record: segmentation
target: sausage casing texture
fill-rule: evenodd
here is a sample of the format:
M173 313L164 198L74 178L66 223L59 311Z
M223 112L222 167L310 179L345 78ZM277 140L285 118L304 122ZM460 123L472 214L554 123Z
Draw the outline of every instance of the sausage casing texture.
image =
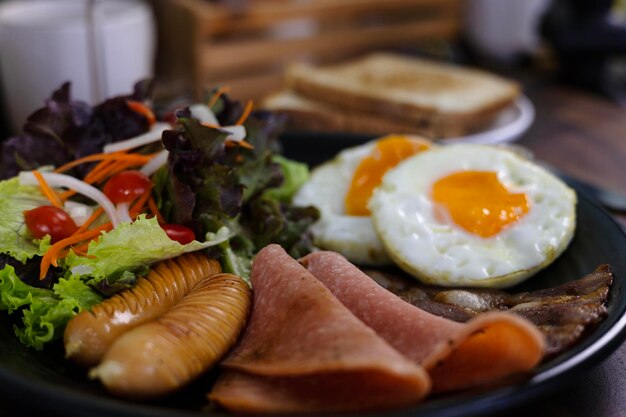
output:
M110 392L120 396L137 399L147 399L163 395L173 391L189 382L215 364L232 346L243 329L250 311L252 300L251 290L244 280L232 274L225 273L212 276L201 281L176 305L168 312L156 320L137 327L120 336L109 349L100 365L90 372L90 376L101 380Z
M201 280L221 271L219 263L198 253L190 253L161 262L148 273L145 278L139 278L135 286L116 295L95 306L89 311L83 311L68 322L64 335L66 355L85 367L90 367L98 364L115 339L130 329L159 317L182 299Z

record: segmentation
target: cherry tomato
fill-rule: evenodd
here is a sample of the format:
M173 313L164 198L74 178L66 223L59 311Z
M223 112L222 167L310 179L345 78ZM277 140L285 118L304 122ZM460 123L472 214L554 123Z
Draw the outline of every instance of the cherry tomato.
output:
M192 229L185 226L173 224L161 224L161 226L168 236L169 238L178 242L181 244L187 244L191 242L195 239L195 235Z
M78 228L72 218L62 209L52 206L41 206L31 210L24 211L25 220L28 228L33 236L40 239L47 235L51 235L51 242L54 243L72 235Z
M120 172L109 179L103 189L104 194L115 204L131 202L151 189L152 183L148 177L139 171L133 170Z

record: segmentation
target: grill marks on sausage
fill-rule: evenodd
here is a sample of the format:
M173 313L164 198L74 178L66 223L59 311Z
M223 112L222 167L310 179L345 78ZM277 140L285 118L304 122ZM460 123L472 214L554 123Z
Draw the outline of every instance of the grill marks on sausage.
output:
M153 398L172 392L194 379L216 363L235 342L245 324L251 305L251 290L242 279L231 274L218 274L204 278L178 303L158 319L130 330L118 338L106 353L101 364L91 372L90 376L100 378L108 390L119 396L141 399Z
M196 253L190 253L160 263L148 273L145 278L139 278L136 286L118 294L93 307L91 311L84 311L70 320L64 334L64 340L66 355L85 367L95 366L100 361L115 339L128 330L138 325L156 319L178 302L203 278L220 272L220 267L218 262Z

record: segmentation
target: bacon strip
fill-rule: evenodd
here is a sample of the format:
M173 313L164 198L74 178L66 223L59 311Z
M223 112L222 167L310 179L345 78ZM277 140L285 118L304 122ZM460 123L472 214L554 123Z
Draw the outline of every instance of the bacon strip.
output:
M553 357L567 350L580 341L583 336L601 322L608 313L606 304L613 278L609 265L600 265L596 270L582 278L564 283L558 286L526 292L513 293L500 290L474 288L456 289L426 285L393 272L368 269L363 271L379 284L410 304L436 315L458 322L465 322L477 315L490 311L508 311L525 318L534 323L542 332L546 339L546 350L544 359Z
M430 385L428 376L422 368L399 353L356 317L333 296L331 292L277 245L270 245L259 252L253 263L252 284L255 292L251 317L240 343L222 364L227 371L219 378L209 398L233 412L313 412L378 410L406 406L417 403L428 393Z
M544 340L538 329L528 321L512 314L495 312L481 315L464 324L454 322L428 313L402 300L392 293L381 287L342 256L333 252L317 252L304 257L300 262L319 280L324 283L338 299L360 319L405 356L422 365L428 370L433 382L433 392L449 391L492 382L515 374L533 369L542 359L544 351Z

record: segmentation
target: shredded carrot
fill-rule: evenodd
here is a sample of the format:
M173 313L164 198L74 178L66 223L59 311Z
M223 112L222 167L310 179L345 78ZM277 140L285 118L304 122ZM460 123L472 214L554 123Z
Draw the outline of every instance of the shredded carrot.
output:
M64 249L76 243L92 239L100 235L101 232L112 229L112 223L108 223L79 234L75 234L67 238L61 240L50 246L42 259L40 267L40 279L44 279L51 265L58 266L57 259L58 261L59 256Z
M99 240L100 236L97 236L93 238L92 239L78 245L72 245L71 248L73 250L78 254L83 253L87 254L88 253L88 249L91 243L96 242ZM92 256L94 255L90 255L88 256ZM58 258L62 258L61 256ZM69 248L68 251L69 253Z
M86 178L90 175L88 174L83 181L89 184L100 183L102 182L111 176L132 166L143 165L143 164L134 162L120 161L113 161L113 163L109 165L98 173L90 178ZM76 194L76 190L68 190L62 193L61 193L60 197L65 200L71 197Z
M61 259L67 257L67 255L71 252L69 251L73 251L78 255L82 257L86 257L92 259L93 259L97 258L93 255L89 255L86 251L88 248L88 244L83 244L85 245L81 245L81 249L77 249L77 247L73 246L69 248L67 248L59 252L58 258Z
M93 255L89 255L87 252L88 245L80 245L80 247L73 247L71 248L76 254L80 256L90 258L90 259L94 259L97 257Z
M217 89L208 102L207 107L211 108L223 94L230 92L230 86L222 86Z
M45 179L39 171L35 170L32 172L39 184L40 188L42 192L56 208L63 208L63 204L62 200L59 196L47 183Z
M158 221L160 224L164 224L166 222L164 217L160 211L159 210L157 205L152 196L151 194L148 200L148 205L151 212L156 216Z
M232 140L228 140L225 142L225 146L230 147L240 146L244 148L252 150L253 148L254 150L254 146L248 142L244 140L236 141Z
M145 117L147 120L150 126L154 125L156 122L156 118L152 110L142 102L133 100L127 100L126 103L129 108L133 111Z
M118 161L112 165L105 171L102 172L97 176L92 177L90 183L99 183L103 182L110 177L120 172L132 167L142 166L144 164L131 161Z
M253 102L252 100L248 100L246 104L242 114L239 118L235 124L235 125L239 125L243 124L248 117L252 110L253 106Z
M64 201L68 199L77 193L76 191L72 190L68 190L63 192L59 195L62 200Z
M106 159L97 164L82 180L88 184L92 184L97 182L104 178L107 178L112 169L118 164L118 161L111 159ZM73 190L68 190L62 193L61 193L60 197L65 200L71 197L77 193Z
M97 208L99 209L94 210L94 211L88 219L78 228L74 234L77 234L82 233L88 229L94 222L99 217L104 213L104 209L101 207Z
M84 163L110 159L115 160L133 161L139 164L144 164L150 161L156 154L147 155L135 154L137 153L129 154L123 152L104 153L94 154L83 157L70 162L58 168L53 171L58 173L68 171L68 170Z
M252 150L254 149L254 146L248 142L244 140L242 140L238 142L239 146L243 147L244 148Z
M110 172L108 176L112 176L118 173L126 170L133 167L137 167L138 165L142 165L144 164L139 164L132 162L123 162L118 165ZM107 178L103 178L101 182Z
M89 178L85 177L84 182L89 183L87 184L101 183L110 177L120 172L132 167L142 166L145 164L143 161L129 160L122 160L120 161L115 161L111 164L104 168L98 173L94 175ZM60 197L65 200L76 194L76 191L72 190L68 190L60 194ZM153 157L150 154L149 158Z
M139 197L130 209L129 211L131 219L132 218L134 218L143 212L144 207L146 203L151 196L152 189L148 189L143 195Z
M239 141L233 140L227 140L225 143L226 146L233 147L238 145L243 147L247 149L254 149L254 146L248 142L244 140ZM202 123L202 125L206 127L218 129L222 129L224 127L210 123Z
M66 200L75 194L76 194L76 191L72 190L68 190L63 192L58 196L63 200L65 201Z
M74 195L78 193L77 192L73 190L68 190L66 191L65 191L60 194L60 198L65 201Z
M89 245L96 239L94 239L79 245L74 245L70 248L73 250L78 254L85 253L85 254L88 253L88 249ZM68 251L69 253L69 248Z
M111 159L106 159L108 160L103 160L98 163L91 171L87 173L83 180L88 183L93 182L91 178L98 177L103 172L110 168L110 166L115 164L118 161Z

